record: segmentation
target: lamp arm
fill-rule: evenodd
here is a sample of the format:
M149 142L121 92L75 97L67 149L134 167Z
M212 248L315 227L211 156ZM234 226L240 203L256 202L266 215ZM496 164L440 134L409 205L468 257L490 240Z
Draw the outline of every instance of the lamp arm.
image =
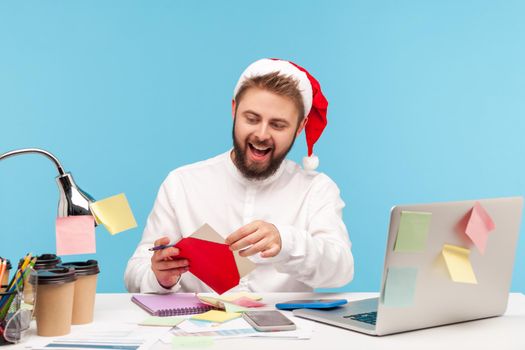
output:
M64 217L78 215L93 215L90 208L90 204L96 201L92 197L77 186L71 174L65 172L62 166L56 157L48 151L36 148L28 148L24 149L19 149L0 154L0 161L13 156L29 153L37 153L45 156L54 163L60 175L55 178L58 186L59 192L58 217Z
M45 156L52 161L53 161L59 173L59 175L65 175L65 172L62 166L58 160L54 155L47 151L41 149L35 148L28 148L26 149L22 149L10 151L2 154L0 154L0 161L7 158L21 154L30 153L34 153L41 154Z

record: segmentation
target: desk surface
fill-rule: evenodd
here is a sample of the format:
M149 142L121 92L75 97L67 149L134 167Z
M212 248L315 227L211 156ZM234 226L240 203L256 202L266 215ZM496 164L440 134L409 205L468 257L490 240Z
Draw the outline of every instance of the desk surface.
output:
M318 350L327 348L332 349L457 349L525 349L525 295L518 293L510 293L507 311L504 316L427 329L380 337L370 336L314 322L310 322L314 331L310 340L302 340L263 338L247 338L216 340L211 348L216 349L236 349L244 347L252 350L291 347L303 350L313 349ZM94 324L107 322L118 323L138 323L149 315L130 301L131 294L121 294L98 294L96 300ZM274 304L280 301L296 299L315 298L317 294L305 293L267 293L262 295L266 304ZM36 336L34 328L37 326L33 324L23 342L16 345L4 347L4 349L25 349L32 341L43 339ZM376 293L347 293L343 294L323 294L323 297L343 297L349 300L355 300L377 296ZM157 342L153 348L158 349L171 349L167 345Z

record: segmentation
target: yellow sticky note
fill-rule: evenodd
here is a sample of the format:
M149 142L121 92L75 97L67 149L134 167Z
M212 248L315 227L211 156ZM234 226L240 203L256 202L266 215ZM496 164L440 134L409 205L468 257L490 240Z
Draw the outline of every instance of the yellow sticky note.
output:
M261 296L254 294L246 292L236 292L238 293L224 294L219 297L220 300L230 302L238 299L244 297L254 300L261 300L262 298Z
M239 317L242 315L239 313L233 313L215 310L211 310L204 313L196 315L191 317L191 319L207 321L219 323L225 322Z
M470 249L464 248L457 246L445 244L442 250L442 254L445 260L448 270L453 281L463 283L477 284L477 280L471 265L469 258L470 253Z
M101 222L112 235L138 226L137 224L124 193L116 195L96 202L89 206L95 215L98 222Z
M224 309L224 307L223 302L219 299L215 297L205 296L206 295L197 294L197 296L200 300L202 302L206 304L208 304L220 309Z

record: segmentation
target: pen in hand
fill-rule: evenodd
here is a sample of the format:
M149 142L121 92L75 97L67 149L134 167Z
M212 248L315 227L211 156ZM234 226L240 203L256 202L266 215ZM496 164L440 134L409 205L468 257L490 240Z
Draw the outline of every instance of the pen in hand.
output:
M155 251L165 249L171 247L173 247L177 244L169 244L167 245L163 245L155 246L151 248L147 249L150 251Z

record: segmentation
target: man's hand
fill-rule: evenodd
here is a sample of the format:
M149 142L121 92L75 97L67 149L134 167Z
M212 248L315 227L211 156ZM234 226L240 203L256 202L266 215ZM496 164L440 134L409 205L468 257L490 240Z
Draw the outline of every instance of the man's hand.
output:
M234 251L239 250L243 250L238 254L244 257L253 255L257 253L261 252L261 257L267 258L276 256L281 250L282 245L280 233L274 225L260 220L256 220L240 228L227 237L225 243L230 245L230 249Z
M179 253L179 249L174 247L167 248L155 251L151 259L151 267L160 285L165 288L168 289L174 286L178 281L181 275L189 270L188 260L181 258L176 258ZM154 246L169 244L170 241L168 237L163 237L155 241Z

